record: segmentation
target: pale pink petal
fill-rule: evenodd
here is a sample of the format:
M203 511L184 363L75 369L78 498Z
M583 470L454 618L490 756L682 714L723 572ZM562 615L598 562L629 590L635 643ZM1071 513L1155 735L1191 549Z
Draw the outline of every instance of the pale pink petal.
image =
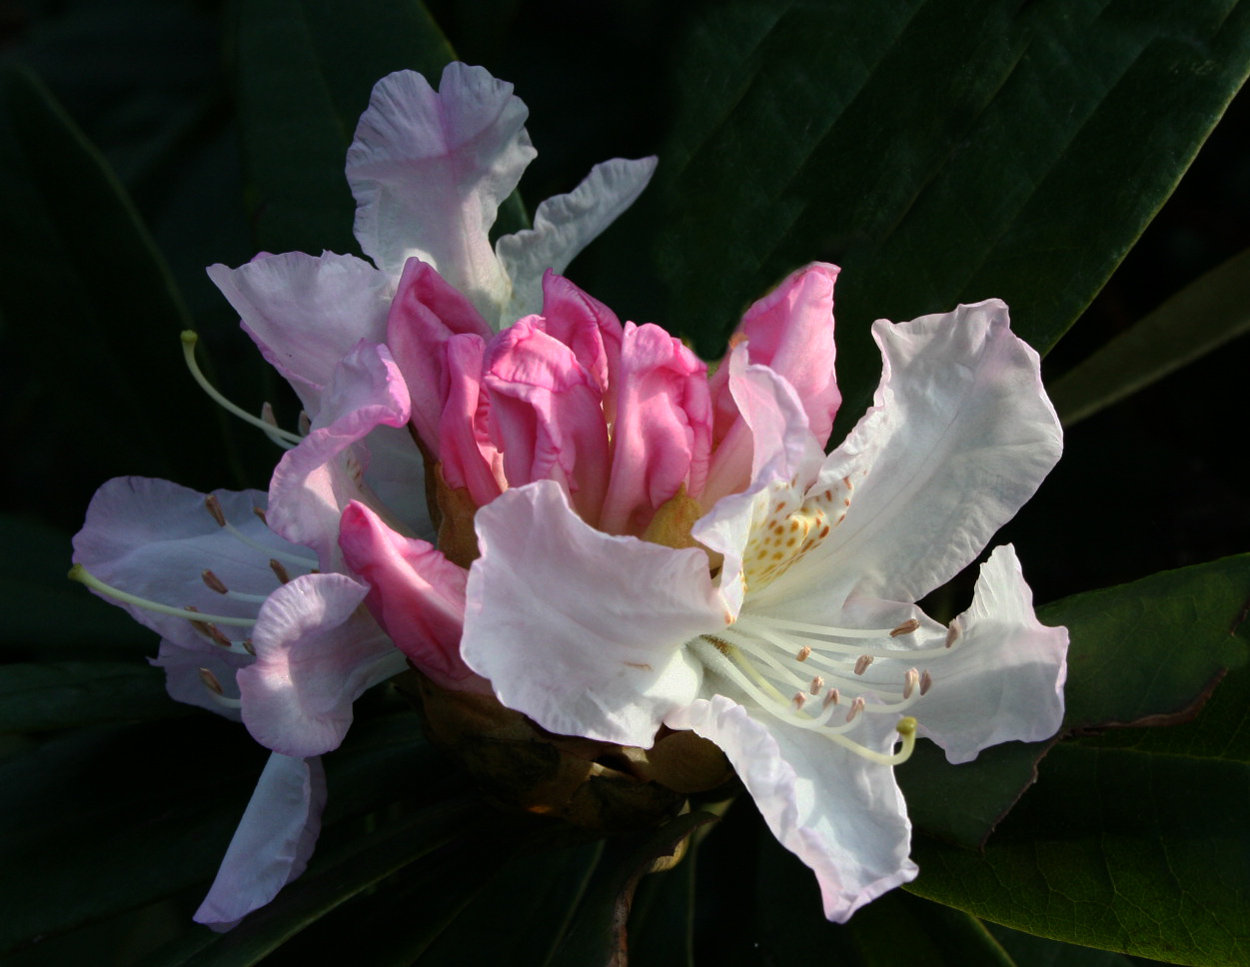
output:
M247 914L269 903L280 890L304 871L319 835L326 794L324 771L318 759L293 758L273 752L269 758L207 896L192 918L219 931L230 929Z
M457 334L474 334L487 341L493 333L476 309L427 263L412 258L405 266L387 323L387 344L407 383L411 400L412 422L422 441L437 458L438 424L447 392L443 358L446 342Z
M369 591L368 586L344 574L304 574L273 593L263 605L252 639L257 661L237 674L244 722L258 743L292 757L317 755L339 746L352 720L352 702L368 688L406 669L406 662L372 618L358 609Z
M339 557L337 538L338 519L349 501L371 499L362 482L368 466L368 452L360 442L379 425L402 427L409 418L409 401L406 386L386 347L361 343L339 364L323 398L323 411L304 440L282 457L271 480L269 523L278 534L317 551L322 571L336 570Z
M696 697L702 669L682 645L691 638L723 628L728 620L711 584L706 554L696 549L677 550L591 529L572 511L560 486L548 480L510 490L478 511L475 520L482 556L471 565L461 654L471 668L491 680L501 703L523 712L550 731L637 746L649 747L663 718Z
M406 538L391 531L371 510L354 502L343 513L339 538L347 564L371 586L367 602L370 610L397 646L423 672L444 686L457 686L472 674L458 654L464 618L466 570L450 562L428 542Z
M606 305L584 292L567 279L548 271L542 278L542 316L533 321L541 330L569 347L577 361L595 380L604 396L605 418L610 422L614 420L614 387L618 379L623 333L618 317Z
M833 291L839 268L826 263L814 263L793 273L776 288L749 308L738 327L737 335L748 340L750 362L767 366L791 384L805 408L811 431L822 447L827 440L841 400L835 377Z
M897 886L915 878L919 868L909 859L910 827L905 804L890 767L873 763L813 731L796 728L718 694L668 716L665 723L676 729L690 728L716 744L726 754L775 837L815 872L822 892L826 918L844 923L856 909ZM877 751L887 751L888 737Z
M398 427L379 425L367 434L363 442L369 458L364 475L364 488L375 496L380 505L386 507L390 516L417 535L432 538L434 534L425 493L424 472L424 459L413 439L408 425Z
M481 387L485 347L484 341L474 333L451 336L444 346L444 377L447 388L438 427L438 452L444 479L450 488L467 490L475 505L482 505L497 497L506 486L503 469L503 457L489 436L489 402Z
M213 645L190 649L163 638L156 659L148 659L151 665L164 669L167 692L174 700L206 709L233 721L242 722L242 715L238 704L239 690L235 679L237 672L255 661L250 654L238 654ZM222 688L221 696L207 687L203 677L202 669L207 669Z
M1037 741L1052 737L1060 727L1064 712L1063 686L1066 678L1067 628L1042 626L1033 612L1032 597L1011 544L997 547L981 568L971 607L954 621L959 633L951 648L931 663L932 688L914 709L921 733L944 748L951 763L968 762L986 747L1010 740Z
M976 557L992 536L1032 495L1062 453L1062 434L1056 414L1042 387L1037 353L1010 331L1006 305L993 300L902 324L877 321L873 332L883 351L883 374L872 408L825 463L813 490L829 486L845 489L850 502L844 520L820 546L787 572L787 589L796 595L820 593L843 598L853 589L865 595L900 601L915 601L956 574Z
M484 69L453 62L444 69L437 94L416 72L400 71L375 84L368 109L363 113L347 157L347 176L358 204L355 231L363 249L388 275L397 276L406 260L414 256L432 264L494 322L509 297L507 279L487 238L501 202L514 190L524 170L535 155L523 126L528 110L512 93L512 85L495 79Z
M259 604L214 591L204 582L204 571L211 571L228 590L248 595L267 595L281 585L269 563L271 557L305 559L309 568L317 564L305 547L297 547L270 531L253 510L267 506L266 494L258 491L214 491L225 518L238 533L220 527L205 505L205 495L170 482L153 478L129 477L110 480L98 490L89 506L83 528L74 538L74 560L99 579L121 590L175 608L193 607L204 613L239 618L255 618ZM183 618L161 614L134 605L120 604L134 619L181 648L210 653L223 649ZM223 633L240 641L251 632L247 626L222 625ZM287 562L291 574L303 573L299 565Z
M387 313L395 280L363 261L348 255L325 253L319 257L296 252L277 255L264 255L235 269L219 264L208 267L208 274L242 318L243 326L267 359L294 387L309 414L315 417L320 409L320 390L330 381L336 364L361 340L378 343L385 339Z
M598 527L605 532L642 534L657 508L685 486L687 493L701 493L707 476L711 430L711 411L706 378L706 365L678 340L652 324L636 327L630 322L625 329L612 440L611 475Z
M489 345L482 384L488 398L491 441L502 452L504 473L510 486L516 487L536 480L553 479L565 487L575 508L589 523L596 524L606 487L609 456L607 430L601 405L601 393L593 377L582 368L568 347L541 331L530 316L503 332Z
M657 158L650 157L636 160L614 159L596 165L572 193L552 197L541 203L535 211L532 228L498 239L496 250L512 285L512 296L503 317L506 321L538 312L542 299L541 280L546 270L562 273L575 256L631 205L646 187L656 168Z

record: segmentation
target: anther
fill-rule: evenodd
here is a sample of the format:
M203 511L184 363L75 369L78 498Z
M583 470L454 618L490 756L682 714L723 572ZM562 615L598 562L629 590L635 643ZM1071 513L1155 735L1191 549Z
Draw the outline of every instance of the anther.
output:
M812 680L809 689L810 694L814 696L820 693L824 686L824 679L819 676L815 676Z
M866 702L862 696L858 696L853 701L846 717L846 722L852 722L858 713L864 709Z
M305 436L309 434L311 430L311 419L306 411L301 410L298 419L298 425L300 434Z
M890 632L890 637L897 637L905 634L909 634L915 631L921 626L917 619L912 618L905 621L899 625Z
M802 708L806 701L806 696L800 692L796 692L793 698L796 711L802 709Z
M868 654L862 654L857 660L854 669L854 673L858 676L862 676L867 669L874 661L874 657Z
M903 699L909 699L915 690L919 683L919 671L915 668L911 668L906 672L904 681L903 694Z
M205 497L204 503L206 508L217 524L221 527L226 527L226 519L219 500L215 495L210 494Z
M208 690L219 696L224 696L224 690L220 682L213 672L209 669L201 666L198 670L201 681Z
M950 623L945 643L945 648L951 648L960 634L958 619L954 619Z
M922 675L920 681L920 695L923 696L929 691L932 685L932 679L928 670L925 670Z
M250 638L246 638L241 641L242 646L250 655L255 656L256 652L253 644Z
M270 568L281 583L285 584L289 583L290 579L289 573L281 562L276 559L270 559L268 563Z
M210 589L220 594L225 595L229 593L228 588L211 569L207 569L202 572L202 579L205 585Z
M831 705L837 706L840 702L840 691L835 687L829 689L824 699L822 707L826 708Z
M799 651L796 657L796 661L803 662L807 660L812 653L812 649L810 646L804 645Z
M213 642L222 647L229 649L233 649L233 642L218 628L213 623L208 623L206 627L206 632Z
M253 506L252 510L256 517L264 524L268 527L266 510L258 506Z

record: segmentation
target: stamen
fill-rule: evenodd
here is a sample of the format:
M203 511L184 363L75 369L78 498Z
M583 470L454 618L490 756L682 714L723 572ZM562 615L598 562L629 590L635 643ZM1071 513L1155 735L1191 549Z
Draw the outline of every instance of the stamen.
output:
M172 607L125 592L102 581L90 573L83 565L75 563L68 572L68 577L83 584L104 595L125 603L134 605L149 611L181 618L194 622L214 622L220 624L249 627L256 624L256 618L204 614L198 611Z
M857 696L853 701L846 717L848 723L854 720L858 713L862 711L866 704L865 699L861 696Z
M835 688L830 688L825 697L822 707L826 708L830 706L837 706L840 702L840 693L838 688L834 687Z
M194 351L199 335L192 330L184 330L181 335L184 356L187 365L193 377L200 386L212 399L229 412L266 432L271 439L276 438L291 446L298 445L302 438L298 435L269 426L264 420L253 415L222 396L209 382L200 369L195 359Z
M306 436L311 430L311 419L306 411L301 410L298 419L298 426L300 434Z
M265 509L254 505L252 509L255 516L268 528L267 515Z
M889 632L891 638L910 633L915 631L921 626L917 619L912 618L905 621Z
M205 585L210 589L222 595L227 595L229 590L216 574L211 569L207 569L202 572L202 579Z
M241 647L249 654L255 657L256 653L254 646L250 638L245 638L240 643Z
M806 696L800 692L796 692L792 700L795 706L796 711L801 710L806 701Z
M796 656L796 661L801 662L806 661L812 653L812 649L810 646L804 645L800 650Z
M906 672L904 682L903 695L904 699L909 699L918 685L920 679L918 669L912 668Z
M205 496L205 505L217 524L238 540L248 546L272 556L276 559L302 567L315 567L317 560L276 550L249 537L229 522L226 518L218 498L212 494ZM253 507L253 511L267 527L267 521L264 510L258 507Z
M857 660L854 669L855 675L862 676L867 669L874 661L874 657L869 654L862 654Z
M219 500L214 494L210 494L205 497L204 503L206 508L217 524L221 527L225 527L227 523L224 513Z
M814 696L820 693L824 686L824 679L819 676L814 676L809 689L810 694Z
M289 573L280 561L271 558L269 562L269 566L275 575L282 584L287 584L291 579Z
M271 428L265 431L267 437L275 444L289 450L292 446L280 435L284 433L279 426L273 409L270 402L266 401L262 404L261 421Z
M198 670L199 677L206 688L211 692L218 696L224 696L224 690L220 682L214 673L209 669L201 666Z
M925 670L921 676L919 692L921 696L924 696L930 689L932 685L932 679L928 670Z
M828 735L830 739L861 756L879 764L891 766L899 765L907 761L914 751L916 739L917 723L915 718L907 716L899 720L896 729L902 740L902 745L898 752L887 755L868 748L840 734L833 733Z
M953 619L949 626L944 646L948 649L952 647L961 632L958 619Z

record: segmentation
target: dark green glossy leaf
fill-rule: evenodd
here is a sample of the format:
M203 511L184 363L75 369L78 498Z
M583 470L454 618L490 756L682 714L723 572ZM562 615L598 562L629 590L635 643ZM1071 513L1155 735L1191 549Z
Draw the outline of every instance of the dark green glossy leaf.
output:
M140 661L123 662L62 662L39 664L15 664L0 666L0 732L27 732L106 722L168 717L184 714L190 709L172 702L165 690L163 672Z
M654 967L694 967L695 884L697 860L696 836L692 836L687 848L687 854L675 869L654 873L644 877L638 888L631 908L627 936L629 956L632 963Z
M214 873L263 765L264 754L239 727L203 716L164 722L157 728L140 726L104 727L71 732L0 762L0 814L6 818L0 830L0 901L6 913L0 920L0 952L42 935L71 930L206 882Z
M1223 263L1177 293L1144 318L1048 386L1048 392L1065 426L1070 426L1137 391L1250 330L1250 251L1243 252Z
M189 427L218 427L213 406L185 375L179 360L178 332L189 322L162 261L121 188L104 162L31 74L7 67L0 76L0 311L5 322L0 349L8 378L5 451L39 463L44 482L39 505L80 505L93 484L109 474L132 473L172 476L201 487L219 466L219 458L204 445L182 445ZM19 476L28 469L19 463L11 471Z
M862 414L880 370L867 329L873 318L906 319L995 296L1015 307L1015 329L1042 351L1048 349L1087 305L1177 182L1250 68L1250 4L1227 0L974 0L893 0L870 3L815 3L798 0L756 0L704 6L679 53L678 109L657 177L672 219L659 247L659 265L673 292L666 318L698 338L703 351L714 354L745 306L795 267L816 258L835 261L845 268L838 287L839 377L847 397L839 427Z
M1009 929L996 924L989 924L988 929L1012 958L1017 967L1139 967L1141 961L1135 961L1115 952L1068 944Z
M835 924L824 920L819 890L812 872L768 835L761 840L759 878L757 889L760 943L766 963L786 964L807 962L814 951L820 951L826 962L846 967L892 967L899 964L917 967L1013 967L1010 959L976 919L967 914L893 890L857 911L846 924Z
M453 800L439 803L383 825L344 844L336 851L321 851L301 878L284 889L272 903L249 916L246 921L182 963L189 967L245 967L258 962L296 934L350 898L428 854L482 820L480 809L469 800Z
M1146 720L1163 721L1188 714L1224 670L1245 665L1246 643L1231 633L1250 599L1250 554L1152 576L1126 585L1071 597L1038 609L1039 618L1046 624L1068 626L1071 638L1066 699L1065 729L1074 730ZM972 763L951 767L934 747L920 747L914 759L896 770L914 824L925 833L970 847L978 847L1033 780L1034 767L1051 743L1010 743L986 750Z
M314 0L237 0L234 37L241 130L246 165L254 188L253 206L258 244L267 251L358 252L351 233L355 207L344 176L345 153L375 81L399 69L417 69L433 79L454 55L419 0L360 0L349 4L325 3Z
M983 856L920 838L912 849L923 873L909 888L922 895L1021 930L1056 939L1186 964L1215 965L1245 964L1250 955L1250 832L1245 821L1245 804L1250 793L1250 767L1246 763L1064 744L1052 750L1039 766L1040 780L998 829Z
M693 812L677 818L654 830L626 837L620 837L609 843L610 853L604 857L594 877L562 943L549 963L550 967L624 967L627 941L625 930L630 906L638 880L658 857L673 854L682 840L696 829L716 819L711 813Z

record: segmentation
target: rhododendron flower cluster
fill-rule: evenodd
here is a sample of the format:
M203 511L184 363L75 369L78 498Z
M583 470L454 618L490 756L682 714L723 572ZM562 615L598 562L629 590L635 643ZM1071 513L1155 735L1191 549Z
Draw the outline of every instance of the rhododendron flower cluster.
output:
M347 256L265 255L244 266L209 270L260 347L301 396L308 422L299 435L256 421L288 447L266 493L199 495L163 481L124 479L103 487L75 544L80 577L160 632L171 694L238 718L274 753L198 919L227 925L267 901L303 868L315 842L325 791L317 756L340 744L360 692L412 665L438 688L491 697L551 733L648 749L662 730L690 730L722 749L776 837L816 872L828 917L842 921L865 902L915 875L906 810L892 770L925 735L961 763L995 742L1051 736L1062 719L1067 632L1038 624L1012 547L997 547L982 566L970 609L943 626L915 603L973 561L1038 486L1061 452L1060 424L1041 387L1037 355L1010 331L1006 306L995 300L900 324L875 323L884 371L872 406L838 448L824 454L841 400L835 376L834 265L814 264L798 270L748 310L714 370L657 325L626 322L559 274L575 253L638 195L655 162L617 160L597 167L576 191L540 205L531 230L488 243L493 218L531 156L521 102L483 71L452 64L436 93L413 73L380 82L347 159L358 206L356 233L373 264Z

